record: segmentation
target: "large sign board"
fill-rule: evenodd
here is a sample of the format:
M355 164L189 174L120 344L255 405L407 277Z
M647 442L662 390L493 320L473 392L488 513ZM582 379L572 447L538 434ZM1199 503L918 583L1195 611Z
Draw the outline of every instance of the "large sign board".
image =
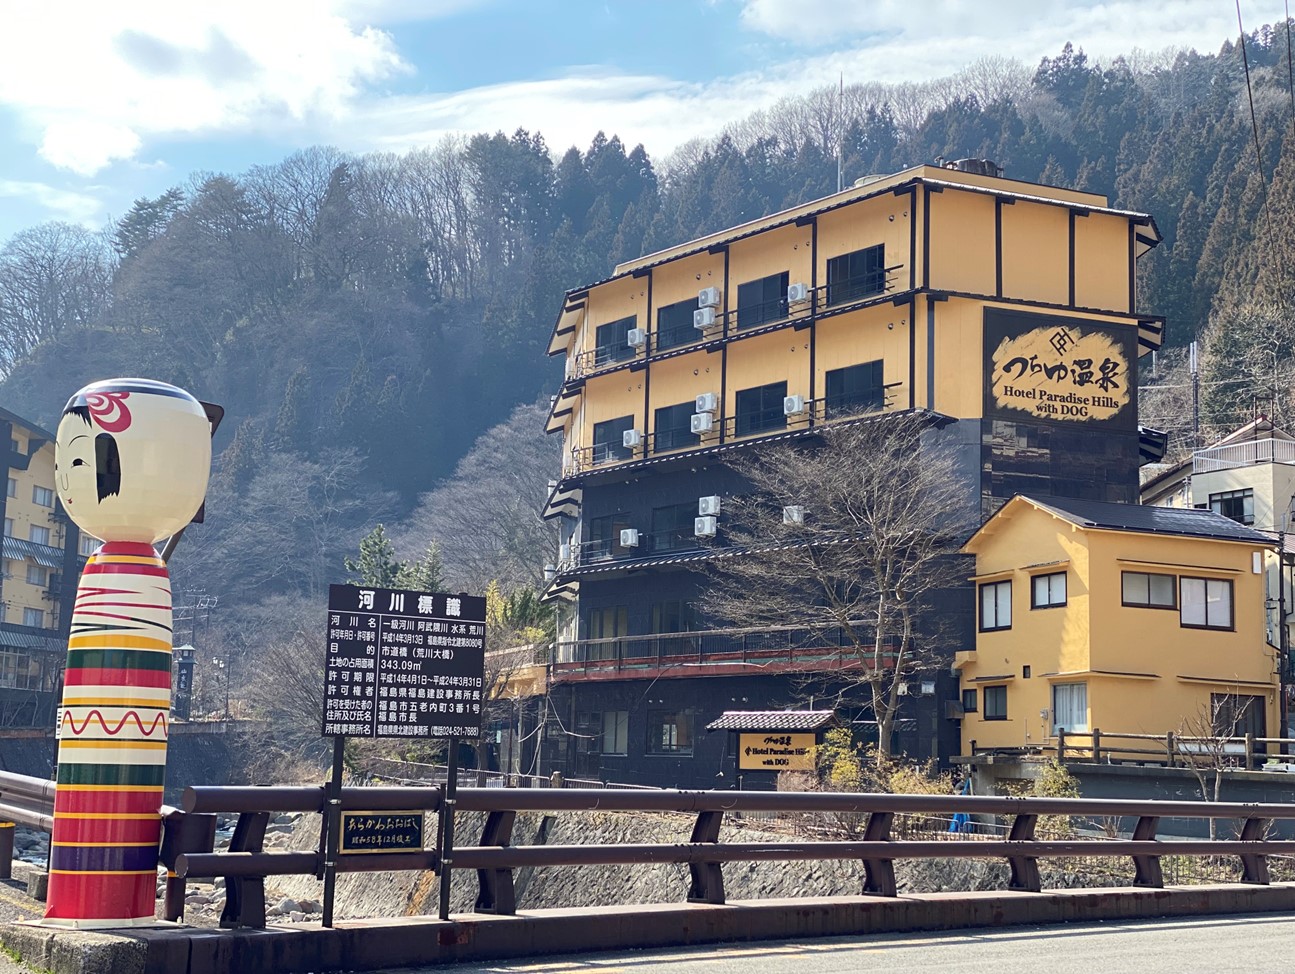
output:
M480 735L482 706L489 689L484 683L485 599L481 597L332 584L329 591L323 734L376 738L475 738Z
M989 308L984 311L985 417L994 419L1039 421L1132 429L1136 424L1137 326L1130 324L1108 324L1088 319L1036 314Z
M424 812L390 812L342 811L339 851L344 854L362 854L386 852L415 852L423 850Z
M817 742L815 733L760 732L760 733L739 733L738 770L791 771L814 771L814 749Z

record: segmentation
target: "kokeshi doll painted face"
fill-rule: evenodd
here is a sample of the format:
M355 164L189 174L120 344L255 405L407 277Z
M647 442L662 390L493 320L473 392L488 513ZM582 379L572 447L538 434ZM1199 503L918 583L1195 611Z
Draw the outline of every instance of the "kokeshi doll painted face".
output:
M83 388L70 399L57 429L56 462L57 492L70 518L83 530L101 540L153 543L172 535L191 521L205 498L211 462L210 424L201 404L187 392L169 384L144 379L126 378L97 382Z

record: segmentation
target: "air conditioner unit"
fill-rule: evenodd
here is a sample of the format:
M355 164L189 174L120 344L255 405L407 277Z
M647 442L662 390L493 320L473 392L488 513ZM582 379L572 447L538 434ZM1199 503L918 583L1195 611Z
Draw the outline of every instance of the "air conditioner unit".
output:
M787 525L798 524L803 524L805 516L805 507L798 505L792 505L783 507L783 524Z
M643 439L643 432L637 429L629 429L622 432L622 443L623 447L632 449L641 446Z
M639 328L633 328L628 331L627 336L627 344L631 347L636 348L640 348L646 345L647 341L647 330Z
M707 412L700 412L692 415L690 421L690 431L694 434L702 434L711 432L714 427L714 419L711 413Z
M622 529L620 533L620 545L623 547L637 547L639 544L639 530L632 528Z
M716 394L712 392L707 392L697 396L695 400L695 410L699 413L713 413L717 411L718 407L718 398Z
M934 680L922 680L920 685L921 695L926 696L934 696L936 689L936 685Z
M717 519L713 516L704 516L695 518L694 525L694 533L696 537L711 538L715 537L717 529Z
M700 308L718 308L721 303L721 293L719 288L715 287L707 287L700 290L698 296L698 303Z
M799 395L784 396L783 404L784 414L787 416L796 416L805 413L806 409L806 401L804 397Z
M572 545L569 543L564 543L559 545L559 561L562 563L570 562L572 557Z
M905 683L899 683L896 688L897 694L901 696L907 696L910 692L909 684Z
M788 304L798 304L807 302L809 299L809 288L805 283L799 282L789 284L787 291L787 300Z
M708 307L704 307L693 312L693 325L695 329L702 330L712 327L716 324L716 312L714 308Z
M720 514L721 510L721 501L720 497L716 495L700 497L698 501L698 512L699 516L714 516Z

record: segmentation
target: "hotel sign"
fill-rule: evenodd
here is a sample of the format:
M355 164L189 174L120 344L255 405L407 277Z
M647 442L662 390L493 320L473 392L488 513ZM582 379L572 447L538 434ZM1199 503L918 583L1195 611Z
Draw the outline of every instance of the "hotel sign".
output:
M744 770L789 771L812 771L814 767L814 749L817 742L815 733L761 733L739 733L738 769Z
M1089 320L986 309L985 316L986 392L985 413L988 418L1077 423L1113 423L1131 427L1136 422L1134 398L1136 383L1136 327L1129 325L1104 325Z

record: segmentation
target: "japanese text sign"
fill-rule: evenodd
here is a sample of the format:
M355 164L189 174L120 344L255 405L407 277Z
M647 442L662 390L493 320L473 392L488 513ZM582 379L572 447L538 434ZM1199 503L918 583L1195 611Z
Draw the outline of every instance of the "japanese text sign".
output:
M354 854L388 852L415 852L423 850L424 816L423 812L390 812L344 811L341 815L341 827L339 851L344 854Z
M490 688L484 682L485 599L478 597L332 584L329 591L326 654L323 734L368 737L474 738L480 736L482 708Z
M812 733L761 732L739 734L738 769L743 770L793 771L812 771L814 767L814 748L816 744L816 735Z

